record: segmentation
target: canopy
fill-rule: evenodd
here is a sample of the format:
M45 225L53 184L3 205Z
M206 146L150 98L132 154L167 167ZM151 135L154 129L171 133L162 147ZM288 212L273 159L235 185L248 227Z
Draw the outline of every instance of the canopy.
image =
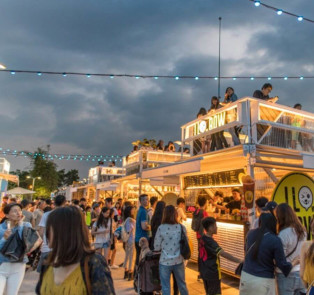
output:
M6 192L6 194L19 195L29 194L33 194L36 192L34 191L25 189L21 187L17 187L15 188L10 190Z
M4 179L8 181L12 181L13 182L18 183L19 179L20 178L16 175L1 173L0 174L0 179Z

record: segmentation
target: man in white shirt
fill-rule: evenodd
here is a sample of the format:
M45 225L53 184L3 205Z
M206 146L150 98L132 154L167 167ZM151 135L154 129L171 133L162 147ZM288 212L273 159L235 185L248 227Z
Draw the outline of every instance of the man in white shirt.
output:
M42 238L43 239L43 243L41 247L41 254L37 269L37 272L41 273L41 270L43 262L48 256L51 250L48 246L46 234L46 226L48 217L52 210L45 213L44 213L38 226L39 228L38 232ZM65 196L61 195L57 195L55 198L55 209L65 206L66 202L66 200Z
M179 223L183 223L182 222L187 220L187 218L185 212L185 199L180 197L180 198L177 199L177 205L178 221Z
M33 214L35 222L35 229L38 230L39 230L39 224L44 213L44 210L47 205L46 204L45 199L41 199L39 203L38 202L38 207L34 212Z

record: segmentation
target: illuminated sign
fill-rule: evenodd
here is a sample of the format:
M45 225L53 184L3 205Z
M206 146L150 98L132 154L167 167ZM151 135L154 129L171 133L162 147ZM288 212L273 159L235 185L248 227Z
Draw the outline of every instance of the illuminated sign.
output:
M314 215L314 204L313 200L314 188L314 182L312 178L306 174L297 172L293 172L284 176L277 185L273 193L272 199L279 204L282 203L286 203L290 205L294 210L299 219L307 230L308 234L308 238L310 238L310 226L311 220Z
M219 113L205 119L201 121L196 123L194 126L194 136L217 128L222 126L225 125L226 121L226 111Z

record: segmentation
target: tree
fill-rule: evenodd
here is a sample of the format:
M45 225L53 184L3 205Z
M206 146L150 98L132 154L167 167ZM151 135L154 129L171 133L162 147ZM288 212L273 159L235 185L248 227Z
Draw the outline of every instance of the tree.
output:
M25 189L29 189L29 185L31 184L31 181L26 177L30 175L30 171L22 171L18 169L16 171L12 171L10 174L16 175L19 176L19 186L25 188ZM18 186L16 183L10 182L9 182L8 186L8 190L12 189Z
M79 179L79 173L77 169L72 169L68 171L65 175L65 177L64 184L68 186L68 185L72 185L74 181L78 181Z
M63 170L59 170L58 173L58 187L62 187L64 185L65 181L65 169L61 169Z
M59 179L57 169L57 165L48 158L47 154L48 154L46 150L39 148L34 153L35 156L31 160L33 168L31 172L31 177L42 177L36 180L35 189L36 193L35 196L50 197L51 192L55 191L58 186L58 181Z

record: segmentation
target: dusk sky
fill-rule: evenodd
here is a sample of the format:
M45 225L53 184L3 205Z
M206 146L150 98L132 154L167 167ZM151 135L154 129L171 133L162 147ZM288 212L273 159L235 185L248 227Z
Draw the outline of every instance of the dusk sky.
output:
M218 67L218 17L222 16L222 30L221 64L222 76L314 76L314 24L285 15L278 16L274 11L261 7L256 7L249 0L90 0L42 1L26 0L2 0L0 6L0 63L5 64L7 69L95 73L127 73L131 74L216 76ZM146 138L180 141L180 126L194 119L200 107L210 108L210 97L217 94L217 80L193 80L116 78L56 76L21 74L12 75L0 71L0 148L34 151L38 147L51 146L51 153L80 154L127 155L132 149L131 141ZM291 106L299 102L306 111L314 112L313 79L296 80L272 80L273 96L278 95L280 104ZM265 3L314 20L314 0L265 0ZM230 80L221 81L222 95L227 86L233 86L238 97L251 96L255 89L260 89L267 80ZM88 168L92 167L92 162L57 161L58 169L79 169L81 178L87 177ZM20 158L6 157L12 164L11 169L29 169L29 161Z

